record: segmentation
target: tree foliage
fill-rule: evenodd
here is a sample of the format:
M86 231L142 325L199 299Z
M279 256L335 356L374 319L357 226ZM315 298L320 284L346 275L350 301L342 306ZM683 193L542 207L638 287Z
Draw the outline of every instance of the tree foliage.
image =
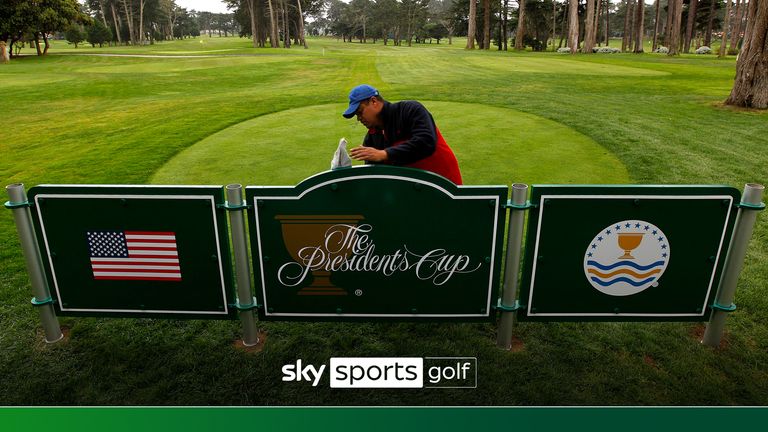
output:
M48 36L54 32L67 30L73 22L86 23L90 21L89 17L81 11L81 7L77 0L39 0L35 1L15 0L1 0L0 5L0 40L11 42L9 51L13 54L13 45L26 39L36 41L38 56L47 53L49 47ZM42 51L40 47L40 38L44 40L45 47Z
M87 27L87 41L93 46L99 45L100 48L106 43L112 40L112 34L111 30L104 25L102 21L94 20L92 24Z
M87 34L81 26L77 24L72 24L70 28L66 30L65 34L65 38L68 42L72 44L77 48L80 43L86 40Z

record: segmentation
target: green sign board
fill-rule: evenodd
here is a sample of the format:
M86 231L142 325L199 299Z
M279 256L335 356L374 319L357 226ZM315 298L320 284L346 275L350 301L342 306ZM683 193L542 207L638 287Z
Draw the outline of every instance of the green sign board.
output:
M457 186L441 177L425 171L381 166L361 166L322 173L306 180L295 187L247 187L247 202L254 207L249 213L252 256L261 319L399 319L490 320L496 316L492 308L497 297L507 186Z
M733 228L739 197L738 189L722 186L534 186L530 201L535 207L530 210L523 277L520 300L525 307L519 318L526 320L679 321L700 321L708 319Z
M45 269L58 315L226 318L236 317L236 312L229 305L233 303L230 259L225 214L219 206L223 204L222 188L218 186L42 186L32 188L29 194Z

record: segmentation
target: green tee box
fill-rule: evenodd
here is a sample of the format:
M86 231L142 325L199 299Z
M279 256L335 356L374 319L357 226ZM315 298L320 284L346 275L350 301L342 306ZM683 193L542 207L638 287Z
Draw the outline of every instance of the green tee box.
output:
M236 318L236 312L229 305L234 303L229 249L225 211L218 207L223 203L222 186L152 186L42 185L30 189L30 200L33 204L33 217L49 285L59 315L195 318Z
M491 321L498 289L504 225L505 204L508 191L506 186L458 186L438 175L413 169L368 165L326 172L307 179L295 187L246 187L247 202L255 207L249 216L257 299L264 306L260 311L260 319L313 319L336 320L377 319Z
M551 186L533 185L531 203L536 206L529 215L526 252L520 299L525 308L520 314L520 319L547 321L702 321L708 319L732 233L740 195L737 189L724 186Z

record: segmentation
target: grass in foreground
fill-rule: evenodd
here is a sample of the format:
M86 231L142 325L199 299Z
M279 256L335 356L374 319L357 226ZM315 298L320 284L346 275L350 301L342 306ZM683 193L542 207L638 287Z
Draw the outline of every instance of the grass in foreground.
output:
M460 46L385 47L312 40L309 50L251 50L247 41L234 38L209 43L205 54L239 53L260 54L246 57L147 58L64 56L26 57L0 67L0 110L5 113L0 162L1 183L144 183L184 175L184 164L212 181L295 183L325 167L340 133L350 138L361 136L361 128L336 116L349 88L363 81L378 86L387 98L428 100L442 129L450 130L467 178L477 183L626 181L632 183L731 184L766 181L768 122L767 114L722 108L734 75L734 60L695 56L629 55L573 56L544 53L465 52ZM4 329L0 336L0 405L107 404L397 405L402 404L459 405L640 405L768 404L768 295L768 226L760 216L735 300L740 309L729 318L726 343L715 351L699 345L700 323L577 323L521 324L516 333L525 349L512 353L495 349L495 327L489 324L357 323L260 323L269 335L263 352L250 355L232 346L240 333L238 322L62 318L71 331L68 342L51 346L42 343L36 311L29 306L30 289L10 215L0 219L0 316ZM280 381L282 365L300 359L321 364L333 356L477 356L480 372L477 390L336 390ZM189 53L193 40L124 52ZM218 174L230 152L247 163L226 174ZM258 136L215 141L250 125ZM583 150L596 153L606 163L578 159ZM512 133L514 150L537 149L536 153L513 151L503 141ZM334 114L323 124L320 107ZM562 142L550 142L549 127ZM259 147L273 139L275 150Z

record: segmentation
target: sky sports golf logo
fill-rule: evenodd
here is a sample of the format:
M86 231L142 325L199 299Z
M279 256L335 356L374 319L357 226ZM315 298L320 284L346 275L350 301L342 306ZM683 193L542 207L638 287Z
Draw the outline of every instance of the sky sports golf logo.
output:
M378 357L350 358L340 357L330 359L330 365L323 364L319 366L304 363L300 358L294 363L284 365L282 369L284 382L308 382L314 387L319 385L327 369L329 379L328 383L331 388L477 388L477 359L473 357Z

